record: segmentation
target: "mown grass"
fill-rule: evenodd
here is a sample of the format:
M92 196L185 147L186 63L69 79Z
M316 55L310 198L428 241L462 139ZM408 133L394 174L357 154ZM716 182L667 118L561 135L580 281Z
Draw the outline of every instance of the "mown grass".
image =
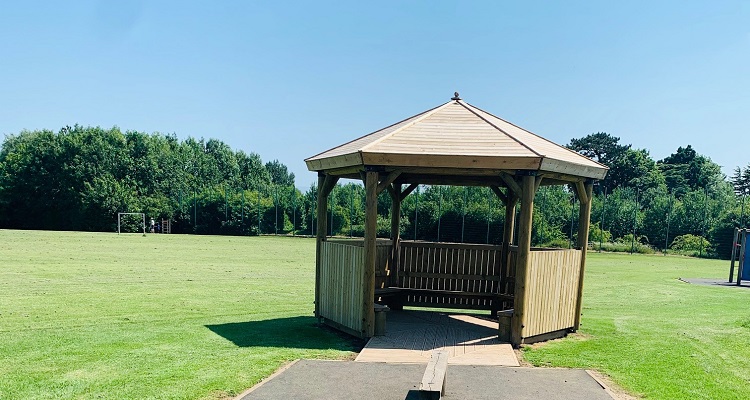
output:
M727 278L729 262L673 256L608 254L589 253L585 285L583 317L579 335L537 346L527 347L524 351L525 358L536 365L598 369L607 374L627 390L650 399L750 399L750 289L692 285L679 281L678 277Z
M310 239L168 235L121 235L100 233L0 231L0 399L31 398L219 398L232 396L251 386L289 360L297 358L348 358L358 343L316 327L313 318L314 241ZM589 252L581 334L523 350L527 359L537 365L600 369L633 393L656 399L708 398L713 399L744 399L750 396L750 289L698 286L677 281L679 277L726 277L728 262L713 260Z
M314 239L164 235L121 235L101 233L20 231L0 230L0 399L56 398L193 398L220 398L235 395L259 381L284 363L297 358L350 358L357 344L316 326L312 316L314 289Z

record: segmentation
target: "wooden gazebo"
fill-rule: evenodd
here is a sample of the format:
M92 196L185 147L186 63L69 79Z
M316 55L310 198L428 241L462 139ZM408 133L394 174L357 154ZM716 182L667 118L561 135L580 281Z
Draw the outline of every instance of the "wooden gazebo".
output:
M375 132L306 159L309 170L318 172L315 314L322 322L360 337L372 337L375 332L375 300L397 308L406 305L447 308L483 309L495 312L512 309L510 338L514 345L560 336L579 327L593 182L605 178L607 167L523 129L461 100L457 93L451 101ZM404 241L399 236L400 205L419 184L490 187L506 206L502 246ZM534 197L539 185L570 185L580 200L578 247L574 249L539 249L531 247L532 218ZM327 196L340 178L363 179L366 191L366 212L364 241L327 240ZM377 195L385 190L392 196L391 240L376 240ZM516 206L520 200L518 237L514 239Z

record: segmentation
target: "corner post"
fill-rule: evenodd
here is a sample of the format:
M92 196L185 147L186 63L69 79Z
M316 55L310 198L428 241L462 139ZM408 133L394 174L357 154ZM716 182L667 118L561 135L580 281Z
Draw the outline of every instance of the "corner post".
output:
M320 310L320 295L321 277L322 247L323 243L326 239L327 223L327 204L328 196L324 192L326 177L324 173L319 173L318 177L317 196L317 213L316 256L315 289L315 317L321 319Z
M378 172L367 170L365 178L366 204L366 210L364 236L364 267L362 280L363 290L362 311L363 319L362 329L364 337L370 337L374 336L374 323L375 319L374 306L375 273L376 259L377 209L377 200Z
M578 243L581 253L580 265L575 317L574 332L579 329L581 317L583 288L585 265L588 245L588 241L592 203L593 185L593 181L587 181L584 185L577 185L578 196L580 201L579 218Z
M327 223L327 213L328 197L331 191L338 180L338 178L319 172L318 176L317 207L316 257L315 290L315 308L314 315L320 321L321 317L320 312L320 308L322 257L323 242L326 241Z
M527 175L522 176L521 209L519 219L518 252L516 264L514 301L514 310L511 325L511 343L516 347L522 344L525 315L526 301L525 290L527 286L528 277L527 272L531 259L531 238L532 228L533 206L535 191L535 177L532 172Z

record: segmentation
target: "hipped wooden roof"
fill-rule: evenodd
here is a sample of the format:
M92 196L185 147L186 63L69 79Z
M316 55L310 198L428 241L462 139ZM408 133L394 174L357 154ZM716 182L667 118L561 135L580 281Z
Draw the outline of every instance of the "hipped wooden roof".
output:
M326 151L305 160L309 170L344 175L365 167L380 167L386 170L405 168L424 173L462 170L468 172L464 175L487 175L487 171L538 171L568 176L592 179L603 179L608 171L607 167L577 153L543 138L467 103L460 99L454 98L449 102L372 133Z

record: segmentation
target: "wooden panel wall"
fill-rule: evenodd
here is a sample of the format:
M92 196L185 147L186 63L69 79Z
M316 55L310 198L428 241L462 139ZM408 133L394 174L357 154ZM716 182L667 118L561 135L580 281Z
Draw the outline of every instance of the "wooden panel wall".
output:
M533 250L530 255L531 259L527 273L529 283L526 288L525 309L522 334L524 338L574 327L575 319L577 295L580 271L581 251L573 249L558 250L558 249Z
M396 272L391 270L392 259L391 261L392 242L391 240L383 239L378 239L376 243L376 259L375 282L375 288L378 289L389 287L395 284L393 280ZM328 242L350 246L354 246L363 247L364 243L363 239L356 238L352 239L329 239Z
M362 306L363 302L363 286L364 250L362 246L351 245L329 241L324 241L321 246L321 278L319 314L320 316L350 329L355 332L362 332L363 326Z
M478 298L458 293L463 292L471 294L496 294L500 286L501 246L401 241L401 247L399 265L395 286L402 288L450 291L457 293L423 294L415 294L407 296L405 304L409 305L452 308L490 309L502 309L501 305L493 304L493 300L486 298Z

